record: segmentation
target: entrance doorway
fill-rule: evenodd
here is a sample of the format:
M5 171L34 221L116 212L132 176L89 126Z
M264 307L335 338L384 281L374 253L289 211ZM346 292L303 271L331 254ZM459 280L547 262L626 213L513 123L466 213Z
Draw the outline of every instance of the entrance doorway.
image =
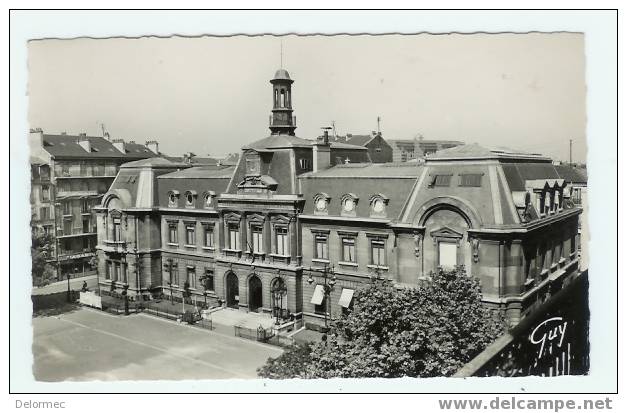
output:
M260 279L256 275L250 276L248 289L249 293L249 311L257 312L262 306L262 284Z
M233 272L229 272L226 277L226 303L228 307L239 308L239 285L238 278Z

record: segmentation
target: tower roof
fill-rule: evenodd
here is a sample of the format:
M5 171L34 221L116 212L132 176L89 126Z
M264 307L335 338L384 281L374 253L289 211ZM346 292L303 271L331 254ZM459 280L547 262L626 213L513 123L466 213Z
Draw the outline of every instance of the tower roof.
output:
M280 68L275 73L273 80L291 80L290 76L287 70Z

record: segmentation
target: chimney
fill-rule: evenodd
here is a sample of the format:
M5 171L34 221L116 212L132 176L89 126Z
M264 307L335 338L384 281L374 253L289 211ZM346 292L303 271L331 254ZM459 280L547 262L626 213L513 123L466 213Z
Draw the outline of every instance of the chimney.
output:
M42 151L43 149L43 130L40 128L31 128L29 132L29 146L30 150L33 155Z
M330 128L324 128L324 133L322 141L318 141L314 143L313 148L313 172L321 171L330 167L330 149L328 129Z
M145 142L145 146L154 153L157 154L159 154L159 145L157 141L155 140L149 140Z
M79 138L78 137L77 142L86 152L91 153L91 144L89 140L86 136L86 134L85 134L80 133Z
M115 139L111 140L112 143L115 148L122 153L126 154L125 143L123 139Z

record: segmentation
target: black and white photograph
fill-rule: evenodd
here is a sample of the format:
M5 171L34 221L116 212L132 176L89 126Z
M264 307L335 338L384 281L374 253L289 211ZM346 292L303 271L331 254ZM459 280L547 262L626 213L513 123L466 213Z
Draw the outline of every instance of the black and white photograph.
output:
M590 353L595 321L590 292L601 280L616 284L615 275L598 267L589 245L616 229L591 226L591 207L600 208L611 182L600 191L587 183L610 179L589 166L590 146L604 145L616 162L614 136L591 139L589 41L584 30L458 30L368 33L267 30L250 33L236 30L227 35L209 26L202 32L165 35L155 33L94 35L30 37L25 45L26 129L12 128L11 143L20 139L20 166L28 184L10 190L29 199L28 228L12 228L31 248L11 268L11 299L26 300L32 340L25 349L33 363L18 367L39 386L111 385L190 381L270 383L277 392L297 379L302 392L324 379L343 379L356 393L361 379L443 379L447 382L536 379L548 386L566 377L588 378L596 364ZM289 19L289 12L267 17ZM616 300L616 287L605 298Z

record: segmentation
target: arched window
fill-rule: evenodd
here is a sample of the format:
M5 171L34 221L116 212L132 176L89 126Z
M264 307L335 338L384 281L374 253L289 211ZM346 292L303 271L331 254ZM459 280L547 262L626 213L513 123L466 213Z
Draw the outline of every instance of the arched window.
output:
M278 95L278 90L276 89L273 91L275 92L274 95L274 106L277 107L278 107L279 100Z
M281 90L280 105L280 107L285 107L285 91L283 90Z

